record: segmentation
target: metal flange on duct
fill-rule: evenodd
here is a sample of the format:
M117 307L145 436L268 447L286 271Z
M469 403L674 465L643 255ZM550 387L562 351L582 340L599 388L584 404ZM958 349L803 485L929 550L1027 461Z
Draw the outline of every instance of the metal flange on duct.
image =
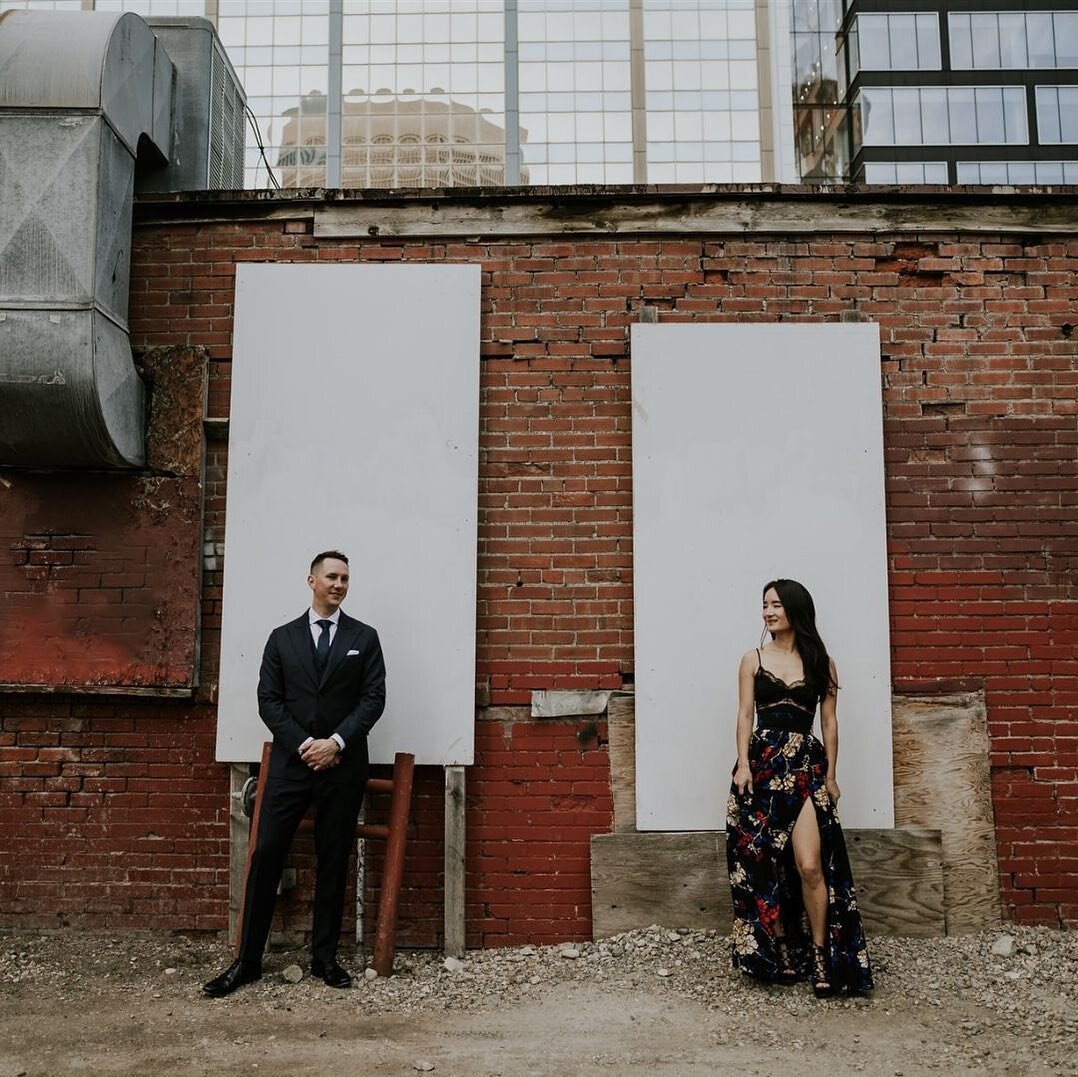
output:
M0 465L39 467L136 467L144 464L145 406L143 385L133 365L127 325L135 156L150 151L166 162L170 148L173 65L149 27L135 14L9 11L0 16Z

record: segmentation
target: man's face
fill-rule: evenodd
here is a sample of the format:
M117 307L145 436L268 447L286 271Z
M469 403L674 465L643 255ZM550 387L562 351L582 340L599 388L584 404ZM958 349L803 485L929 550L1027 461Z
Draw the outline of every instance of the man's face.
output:
M349 568L347 563L335 558L325 558L308 577L308 584L313 592L312 607L316 612L324 615L330 614L340 606L347 594L349 583Z

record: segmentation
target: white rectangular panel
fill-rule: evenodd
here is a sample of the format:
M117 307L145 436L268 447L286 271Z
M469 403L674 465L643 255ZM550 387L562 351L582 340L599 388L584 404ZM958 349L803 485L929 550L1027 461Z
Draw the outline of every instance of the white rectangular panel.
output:
M391 762L395 751L413 752L419 764L470 764L474 746L480 270L478 266L239 265L237 269L217 759L224 761L255 761L268 734L257 714L256 691L261 654L270 629L300 615L311 603L306 578L313 554L336 547L350 557L351 585L344 611L378 629L387 666L387 706L369 742L372 762Z
M840 813L846 826L881 828L893 826L889 643L879 333L876 324L780 324L634 325L632 339L637 826L642 830L721 829L736 751L737 670L741 655L760 642L762 584L780 576L802 581L816 600L818 626L840 672L838 781L843 791Z

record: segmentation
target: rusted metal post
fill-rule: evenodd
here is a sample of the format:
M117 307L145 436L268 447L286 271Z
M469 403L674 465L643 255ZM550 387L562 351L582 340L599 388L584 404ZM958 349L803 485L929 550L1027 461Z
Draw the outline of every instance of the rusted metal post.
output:
M408 819L413 785L414 755L407 753L396 753L394 764L387 844L381 889L372 966L380 977L391 976L395 949L395 941L399 902L399 895L403 874Z

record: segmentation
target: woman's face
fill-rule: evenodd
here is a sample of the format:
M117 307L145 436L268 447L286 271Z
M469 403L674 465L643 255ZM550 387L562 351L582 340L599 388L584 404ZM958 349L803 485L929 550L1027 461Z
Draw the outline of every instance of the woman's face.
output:
M790 630L790 624L787 618L786 613L777 592L774 588L768 588L763 597L763 618L766 629L772 634Z

